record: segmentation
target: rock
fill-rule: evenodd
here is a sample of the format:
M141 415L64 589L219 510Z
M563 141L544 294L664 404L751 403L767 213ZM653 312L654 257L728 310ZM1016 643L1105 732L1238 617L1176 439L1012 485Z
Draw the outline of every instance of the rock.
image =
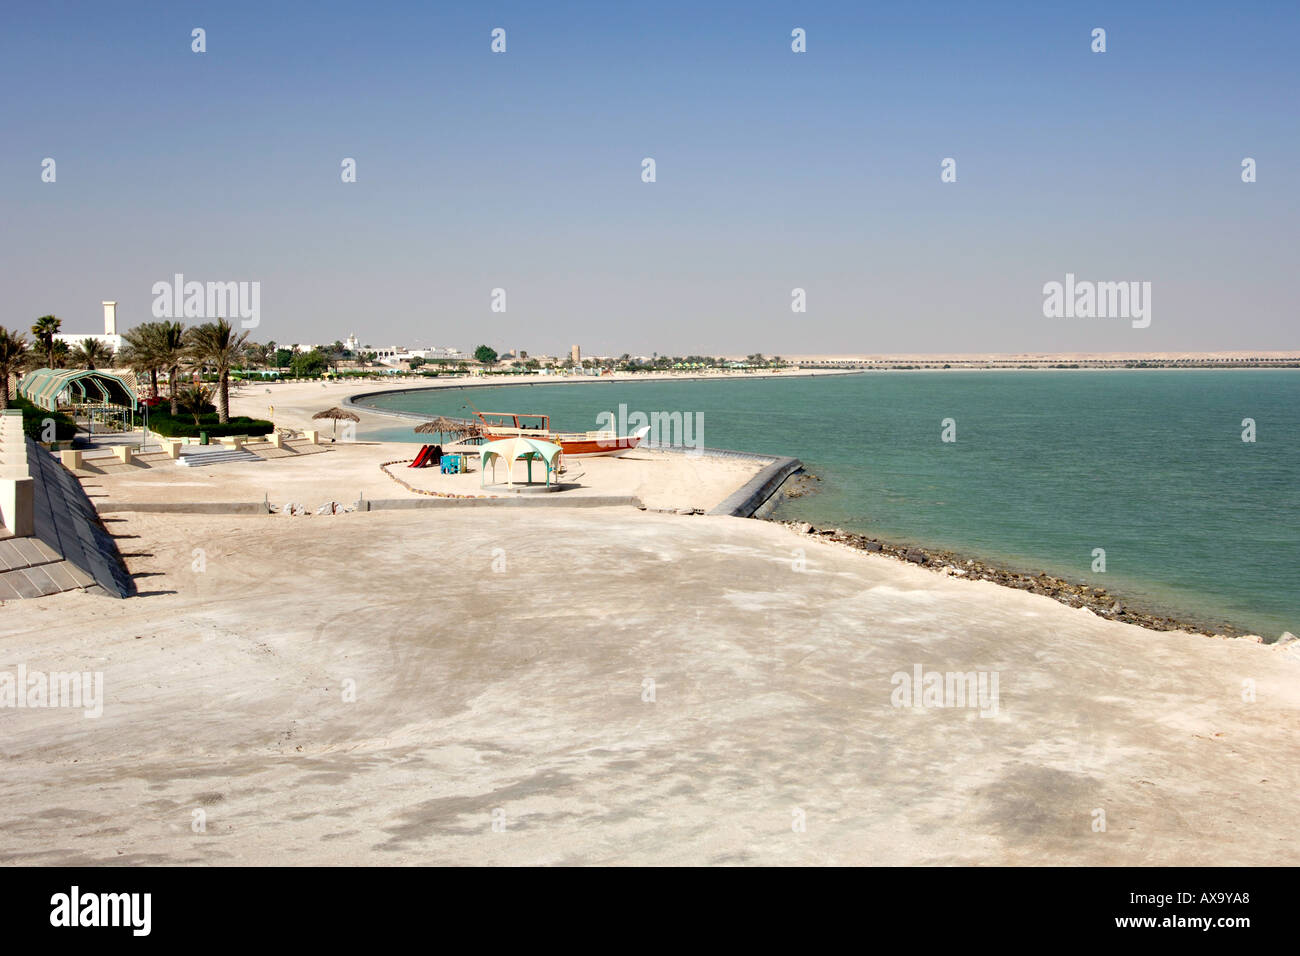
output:
M951 576L964 576L968 573L965 569L953 567L947 568L947 573Z
M809 534L813 532L813 526L808 523L795 524L794 530L800 534Z
M1275 643L1280 646L1289 644L1300 639L1298 637L1289 631L1282 634Z
M904 556L906 561L924 565L927 561L927 555L922 551L918 549L908 549Z
M878 552L882 551L882 545L876 541L868 540L863 545L863 549L869 552Z

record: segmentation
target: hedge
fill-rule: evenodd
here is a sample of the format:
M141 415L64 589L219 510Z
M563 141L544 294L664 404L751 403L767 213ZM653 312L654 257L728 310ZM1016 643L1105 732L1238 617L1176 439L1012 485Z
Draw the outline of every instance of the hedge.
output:
M173 418L166 410L152 409L149 414L148 425L150 430L164 437L197 437L204 431L211 437L219 437L237 435L265 435L274 432L274 425L269 421L242 416L232 416L227 423L219 423L217 413L200 414L200 424L195 424L193 415L182 413Z
M74 421L64 413L47 411L20 397L11 398L8 407L21 409L23 418L23 429L26 435L38 441L46 440L44 432L44 422L49 419L53 419L55 423L55 441L70 441L78 431Z

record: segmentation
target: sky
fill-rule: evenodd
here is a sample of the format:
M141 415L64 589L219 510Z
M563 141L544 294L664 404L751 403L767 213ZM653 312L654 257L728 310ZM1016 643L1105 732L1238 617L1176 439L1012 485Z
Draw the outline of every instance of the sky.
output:
M48 3L4 6L0 56L0 200L5 300L0 325L25 329L41 314L60 315L66 331L100 331L103 299L117 300L120 327L153 319L154 283L171 280L260 282L257 341L330 342L353 333L370 345L522 348L533 354L563 354L576 342L589 354L746 354L1297 349L1296 237L1300 224L1300 3L533 3ZM1070 273L1081 280L1151 282L1150 325L1112 317L1046 318L1043 286ZM206 30L206 53L191 51L193 28ZM506 52L492 53L492 29L506 30ZM1243 158L1255 159L1257 182L1242 182ZM956 182L941 182L943 159L955 159ZM806 31L806 53L791 51L793 29ZM356 182L341 181L343 159L356 160ZM655 159L656 182L642 182L643 158ZM1106 30L1106 52L1092 52L1094 28ZM805 290L806 312L791 311L794 288ZM496 288L505 289L506 312L491 311ZM55 160L55 182L42 181L44 159Z

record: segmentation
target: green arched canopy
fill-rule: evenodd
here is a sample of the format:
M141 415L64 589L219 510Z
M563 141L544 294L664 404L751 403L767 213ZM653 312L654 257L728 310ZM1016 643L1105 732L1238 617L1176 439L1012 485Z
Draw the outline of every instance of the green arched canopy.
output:
M137 399L134 389L120 376L102 370L39 368L28 373L19 381L18 394L38 406L50 411L56 410L61 396L66 394L68 403L97 403L117 405L137 409Z

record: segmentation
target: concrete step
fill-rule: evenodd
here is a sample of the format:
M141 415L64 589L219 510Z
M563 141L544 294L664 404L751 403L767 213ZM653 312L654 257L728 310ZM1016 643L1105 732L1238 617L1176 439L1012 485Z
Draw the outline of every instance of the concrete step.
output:
M183 452L177 461L178 465L184 467L199 467L237 461L265 461L261 457L246 450L220 449L216 449L209 451L201 451Z

